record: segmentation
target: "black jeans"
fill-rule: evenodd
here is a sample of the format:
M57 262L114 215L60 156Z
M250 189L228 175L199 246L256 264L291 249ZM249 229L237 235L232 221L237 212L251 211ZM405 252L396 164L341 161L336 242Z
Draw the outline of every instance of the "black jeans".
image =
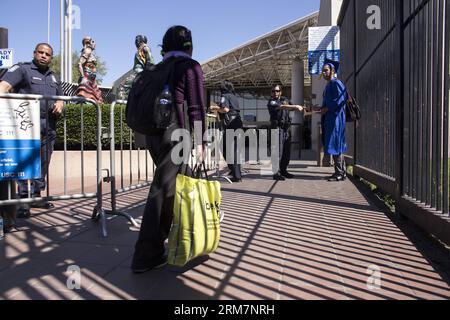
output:
M171 157L172 149L178 142L171 142L171 135L174 130L178 129L178 125L173 124L164 132L160 134L146 136L146 144L156 167L151 187L148 196L143 216L138 240L135 246L135 250L132 263L132 268L139 268L148 266L163 255L165 250L164 243L168 237L172 222L174 201L176 182L176 177L182 166L173 162Z
M276 174L282 173L286 173L290 162L291 156L291 140L292 142L290 127L286 128L279 128L279 159L272 159L273 164L278 160L279 167L277 171L275 167L277 166L273 165L273 173Z
M241 179L242 177L241 166L242 168L241 161L241 151L238 145L238 139L236 136L234 139L234 146L233 144L234 151L234 155L233 159L229 159L227 155L227 147L232 147L231 146L231 142L227 140L227 130L233 130L242 129L243 125L241 118L238 116L228 125L223 133L223 155L227 163L228 167L234 179ZM227 145L228 142L228 146Z
M1 206L0 209L0 213L3 217L5 221L4 220L5 227L9 227L14 225L16 220L17 206L15 205L9 205L7 206ZM1 181L0 184L0 200L8 200L8 181ZM15 183L13 180L11 183L11 197L12 199L16 198Z
M344 177L346 177L346 170L345 159L343 154L339 154L341 155L333 155L333 159L335 172L335 175L340 175Z

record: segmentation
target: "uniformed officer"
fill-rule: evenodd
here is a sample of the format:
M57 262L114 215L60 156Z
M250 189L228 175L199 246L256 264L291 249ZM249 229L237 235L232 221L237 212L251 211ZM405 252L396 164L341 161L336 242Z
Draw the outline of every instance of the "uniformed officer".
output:
M268 103L268 110L270 114L271 125L271 129L279 129L279 152L280 158L277 164L273 159L273 180L283 181L287 178L290 179L294 177L294 175L290 174L287 170L290 161L291 149L291 133L290 128L291 124L290 111L303 111L305 107L298 105L292 105L288 99L282 96L282 88L279 84L272 88L272 96Z
M53 57L53 49L48 43L39 43L35 48L33 61L26 63L17 64L10 68L0 81L0 92L5 93L12 91L21 94L35 94L47 96L63 95L61 84L57 79L53 71L48 69ZM56 125L57 117L62 113L64 106L63 101L47 101L42 100L40 104L41 124L41 179L32 180L30 193L32 197L41 197L41 191L45 189L46 185L45 180L47 178L48 168L53 150L56 137ZM19 195L22 197L28 197L28 183L25 181L19 181ZM31 207L44 208L49 209L55 207L50 202L42 202L40 203L33 203ZM21 207L19 215L25 217L29 217L30 213L28 207Z
M235 93L233 84L229 81L226 80L221 83L220 92L221 90L221 100L218 106L211 107L211 110L219 112L219 116L221 123L220 125L223 132L223 154L230 170L231 180L233 182L242 182L241 160L241 156L236 137L234 140L233 146L229 140L227 144L227 129L235 130L242 129L243 125L242 120L240 116L239 103ZM231 147L232 145L234 149L234 158L232 159L228 158L227 153L227 147Z

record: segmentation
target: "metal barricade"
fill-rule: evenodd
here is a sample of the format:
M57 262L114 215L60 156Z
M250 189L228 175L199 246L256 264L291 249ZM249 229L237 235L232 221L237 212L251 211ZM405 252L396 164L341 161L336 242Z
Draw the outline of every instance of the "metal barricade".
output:
M218 134L217 121L217 116L213 114L206 114L206 127L207 131L210 135L207 137L208 141L206 144L205 155L205 163L207 170L216 170L219 165L218 150L216 146ZM214 156L212 151L214 150Z
M208 170L215 171L215 173L211 177L215 179L223 179L232 185L232 182L229 177L222 175L220 171L221 155L222 151L220 147L221 140L223 139L223 132L219 130L218 125L218 119L217 115L213 114L206 114L206 124L208 132L212 134L207 137L208 141L206 145L206 157L205 162ZM214 155L212 154L212 150L214 150Z
M123 123L123 108L120 109L120 181L120 188L117 187L116 162L116 147L115 114L116 106L122 106L127 104L127 100L116 100L111 104L110 115L109 142L110 140L110 171L108 177L106 177L104 181L111 184L111 210L104 210L107 214L123 216L129 220L135 227L140 227L132 216L122 211L117 210L117 194L150 186L151 182L149 174L149 154L144 147L145 157L145 179L141 179L141 163L140 159L141 147L137 148L137 150L133 150L133 136L134 132L128 127L124 128ZM124 136L126 130L129 137L129 174L130 182L128 186L125 186L124 179L125 175L124 162ZM137 151L138 172L137 183L133 185L133 151ZM155 169L153 162L152 163L152 176L153 176Z
M80 104L81 120L80 124L81 128L81 192L77 193L69 194L67 186L68 181L67 166L67 119L66 112L63 113L64 129L64 178L63 176L64 190L63 195L51 195L50 180L50 173L48 169L50 165L48 160L47 165L46 196L42 197L32 197L30 189L30 181L28 181L28 198L13 198L13 183L10 179L8 182L8 196L6 200L0 200L0 206L15 205L24 205L38 202L64 200L97 198L96 206L93 208L92 219L96 221L100 220L102 237L107 237L106 220L105 211L103 207L102 174L102 116L102 112L101 108L95 101L79 97L55 96L48 96L25 94L0 94L0 99L15 100L27 100L44 101L48 104L49 101L53 101L74 102ZM85 187L84 146L84 120L83 113L85 104L92 104L96 109L96 142L97 146L96 153L96 192L86 192ZM48 139L49 112L47 107L46 118L46 135Z

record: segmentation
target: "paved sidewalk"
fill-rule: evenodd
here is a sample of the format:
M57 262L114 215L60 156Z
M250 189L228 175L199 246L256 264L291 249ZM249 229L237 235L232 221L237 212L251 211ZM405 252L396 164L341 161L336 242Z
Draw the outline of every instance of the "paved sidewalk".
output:
M108 219L109 238L101 239L99 226L90 220L95 200L57 202L55 209L48 212L36 211L30 220L19 220L19 229L0 242L0 299L271 299L450 299L450 289L448 280L449 250L441 248L404 222L391 217L370 203L352 182L330 183L323 179L331 173L331 168L316 168L312 162L295 162L291 171L297 175L295 179L277 183L268 177L261 177L255 166L248 166L251 170L242 184L222 184L225 219L222 226L222 236L219 250L183 269L171 267L138 275L132 274L129 267L138 231L120 217ZM140 220L148 189L121 194L118 206ZM75 264L81 268L81 290L68 290L67 285L67 267ZM380 275L380 282L369 280L370 275ZM369 288L368 283L374 285L380 288Z

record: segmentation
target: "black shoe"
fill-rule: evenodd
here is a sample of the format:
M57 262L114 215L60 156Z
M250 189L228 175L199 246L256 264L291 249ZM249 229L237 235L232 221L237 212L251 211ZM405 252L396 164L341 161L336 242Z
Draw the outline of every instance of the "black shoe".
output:
M286 180L281 174L277 174L273 176L273 180L278 181L284 181Z
M4 225L3 229L4 233L5 234L10 233L14 227L13 225L9 226Z
M163 255L152 263L146 266L132 266L131 268L133 273L137 274L144 273L151 270L156 270L161 268L167 265L168 261L167 260L167 255Z
M235 177L234 177L229 180L235 183L239 183L242 182L242 179L239 179Z
M21 207L23 208L19 208L17 212L17 218L21 218L26 219L31 217L30 209L29 208L25 208Z
M32 208L47 209L51 209L55 207L54 204L46 201L44 202L37 202L33 203L30 205Z
M293 179L295 176L286 171L287 172L281 172L281 175L286 178L289 179Z
M339 174L335 174L333 175L329 178L328 179L329 182L339 182L344 181L346 180L346 176L344 176Z

